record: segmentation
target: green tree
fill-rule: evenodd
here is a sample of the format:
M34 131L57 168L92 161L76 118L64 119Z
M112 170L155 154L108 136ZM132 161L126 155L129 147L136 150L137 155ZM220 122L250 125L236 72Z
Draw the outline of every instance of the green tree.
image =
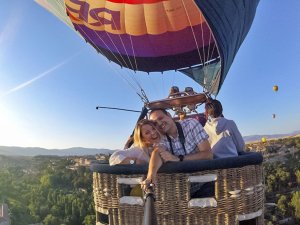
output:
M279 167L276 173L276 175L282 183L284 183L289 180L290 176L290 174L287 170L286 168L280 167Z
M59 218L56 217L50 214L48 214L45 218L43 222L44 225L56 225L60 224L60 222Z
M54 205L52 206L50 211L52 215L59 217L61 217L63 215L63 211L60 209L59 205Z
M267 192L273 193L274 188L276 183L276 177L272 174L271 174L267 176Z
M94 211L92 195L92 174L88 169L83 167L76 171L69 170L66 165L70 165L70 160L57 157L40 156L28 159L27 158L20 160L21 159L7 157L5 160L5 166L0 161L0 201L7 203L10 208L12 225L19 225L40 223L52 225L83 225L86 215L94 216ZM86 192L79 191L75 184L83 188Z
M297 184L300 185L300 170L296 170L296 172L295 172Z
M84 220L84 224L87 225L95 225L96 221L96 216L94 215L88 215L86 216L85 216Z
M283 216L285 216L287 209L287 197L285 195L281 195L277 203L277 206L280 211L281 212Z
M299 219L300 219L300 191L296 191L298 192L294 192L292 195L292 198L290 203L293 208L294 206L295 211L294 213L296 218Z

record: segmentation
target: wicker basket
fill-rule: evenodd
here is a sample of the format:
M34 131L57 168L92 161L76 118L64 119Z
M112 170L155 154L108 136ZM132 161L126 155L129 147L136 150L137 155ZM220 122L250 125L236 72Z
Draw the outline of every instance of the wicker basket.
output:
M155 194L156 198L155 205L157 220L159 225L226 225L236 225L246 223L259 225L263 224L263 216L264 194L263 181L262 156L257 153L247 153L241 156L223 159L219 159L207 161L196 161L173 163L166 164L159 170L157 187L155 189ZM94 188L94 198L97 215L97 224L124 225L141 225L143 220L143 199L140 197L124 196L124 185L137 183L144 178L147 171L147 166L127 165L120 165L111 167L108 165L92 165ZM191 187L191 182L201 183L210 181L214 183L214 195L207 198L192 198L190 193ZM106 222L100 222L106 215Z

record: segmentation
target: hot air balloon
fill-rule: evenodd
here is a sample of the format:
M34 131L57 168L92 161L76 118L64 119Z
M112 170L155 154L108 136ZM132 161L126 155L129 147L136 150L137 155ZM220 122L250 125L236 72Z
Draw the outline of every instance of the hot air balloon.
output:
M272 114L272 118L275 119L276 118L276 114Z
M273 86L273 91L277 92L278 90L278 86L276 85Z
M146 0L142 1L128 0L79 0L35 0L42 6L47 9L73 29L99 52L109 60L132 70L149 72L160 71L177 70L190 77L203 86L205 91L217 95L237 52L248 32L253 20L259 0L249 0L243 1L231 0L221 4L219 0L208 1L204 0L171 0L167 1L161 0Z
M238 50L246 36L251 26L259 0L139 0L34 0L47 9L73 29L98 52L110 61L133 71L156 72L162 72L172 70L179 71L192 79L203 87L205 94L180 95L161 101L149 102L146 96L142 98L147 108L153 108L159 106L171 109L181 109L185 106L206 102L207 96L218 94ZM144 202L143 198L136 196L126 196L124 189L131 185L139 185L148 169L147 165L120 165L112 166L101 164L92 164L94 196L97 224L105 224L140 225L144 220L144 225L153 224L172 224L176 221L181 224L197 224L207 220L211 225L228 224L239 224L239 221L256 218L257 224L263 224L263 207L264 192L262 170L262 163L263 159L261 153L243 153L234 159L230 158L198 161L190 161L176 162L163 165L158 174L158 184L154 192L147 193L145 207L145 217L143 208ZM207 199L193 198L190 193L191 185L204 182L213 189L214 194ZM157 193L155 202L151 196ZM248 176L253 173L260 176Z
M266 137L262 137L261 140L261 142L265 143L267 141Z

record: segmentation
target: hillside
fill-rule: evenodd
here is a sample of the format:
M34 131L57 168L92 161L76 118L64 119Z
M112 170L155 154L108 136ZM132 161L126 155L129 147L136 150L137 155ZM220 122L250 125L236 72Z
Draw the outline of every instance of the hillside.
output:
M113 153L113 151L108 149L104 149L88 148L77 147L65 149L49 149L34 147L22 147L0 146L0 155L15 156L26 156L47 155L51 155L51 156L55 155L59 156L78 155L87 155L104 154L108 155Z
M48 149L36 147L27 147L5 146L0 146L0 155L13 156L26 156L47 155L51 156L55 155L59 156L80 155L87 155L104 154L109 155L107 154L112 154L114 150L106 149L86 148L80 147L76 147L65 149ZM290 133L284 134L262 135L255 135L245 136L243 137L246 143L257 142L259 142L263 136L264 137L268 140L282 138L300 136L300 129L299 131L295 131Z
M248 151L255 151L260 152L264 155L264 160L263 164L264 168L265 188L265 225L285 224L288 225L296 225L300 224L300 135L293 135L295 136L273 139L269 139L265 142L260 141L249 143L245 146Z
M243 136L244 141L247 143L259 141L264 137L267 139L276 139L280 138L295 137L300 135L300 130L296 131L290 133L282 134L277 134L267 135L269 134L261 135L257 135Z

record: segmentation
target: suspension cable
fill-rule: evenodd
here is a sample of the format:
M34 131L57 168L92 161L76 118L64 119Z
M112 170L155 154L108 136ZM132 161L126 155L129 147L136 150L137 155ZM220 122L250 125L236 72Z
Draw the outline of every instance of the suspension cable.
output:
M122 76L122 75L119 71L114 68L109 64L109 65L125 82L135 90L136 94L141 98L143 102L148 101L145 92L145 91L139 93L139 90L125 77L127 76ZM101 49L97 46L86 32L79 26L78 27L83 34L87 37L89 42L93 44L94 48L103 55L104 55ZM122 64L116 56L109 48L107 45L95 30L93 30L93 31L99 39L100 40L102 41L108 50L114 57L119 63L121 66ZM133 73L133 77L131 76L129 76L142 91L142 88L140 84L134 76L134 74L131 70L132 75ZM63 3L59 0L56 1L56 2L58 6L65 10ZM130 67L126 64L126 62L120 53L117 48L116 48L119 53L119 54L122 59L122 60L126 66L126 67ZM115 47L116 47L114 42L112 41L110 37L109 37ZM99 21L99 17L97 15L97 17ZM128 70L125 71L128 73ZM129 62L131 62L130 59ZM131 65L133 68L132 64Z

